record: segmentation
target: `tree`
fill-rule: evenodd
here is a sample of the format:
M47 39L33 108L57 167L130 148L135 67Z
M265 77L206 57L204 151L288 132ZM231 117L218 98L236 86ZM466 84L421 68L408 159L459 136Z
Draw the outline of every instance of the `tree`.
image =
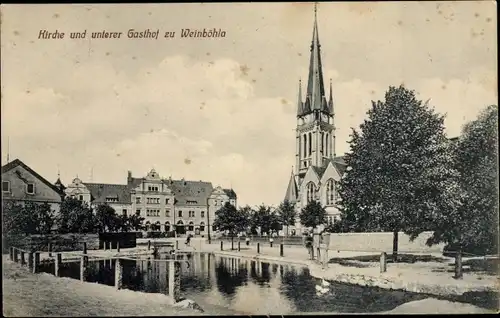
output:
M461 137L455 142L450 145L454 153L455 165L460 174L459 179L460 190L463 194L460 208L454 211L445 211L435 222L434 234L429 240L430 244L444 242L448 244L448 248L461 254L464 250L476 254L482 254L497 253L498 244L498 192L497 184L498 169L497 165L498 155L498 106L492 105L481 112L477 119L465 125Z
M51 207L48 203L38 203L26 202L23 208L24 212L28 219L27 225L29 226L27 233L34 234L48 234L50 233L55 222L54 212Z
M96 226L99 232L112 232L118 230L120 226L120 222L119 218L116 213L115 209L107 204L99 204L96 209Z
M248 224L247 220L244 214L237 210L235 206L234 206L227 201L224 206L218 210L215 214L215 219L213 223L213 227L218 231L228 232L231 238L232 243L233 245L234 237L237 233L244 231Z
M295 204L290 202L287 200L283 201L278 208L278 210L279 220L282 225L286 226L287 230L286 232L286 236L288 236L289 231L288 230L290 225L294 225L295 223L296 213L295 208Z
M326 212L324 208L319 202L313 200L308 203L301 211L299 215L300 220L301 224L306 227L310 227L315 228L319 225L326 223Z
M72 197L67 197L61 204L59 216L56 220L58 232L63 233L92 233L94 230L95 221L93 212L91 208L84 202Z
M239 211L243 216L245 220L246 225L245 227L245 231L246 231L248 235L250 231L251 234L251 222L252 216L254 213L253 209L249 206L247 204L247 206L240 208Z
M250 221L252 230L254 231L259 227L261 236L263 233L272 234L273 231L277 232L281 229L281 225L278 217L275 211L272 210L270 206L260 205L254 213L253 213Z
M143 221L146 219L139 214L141 213L136 213L134 214L133 214L128 217L128 223L129 229L136 231L140 231L144 229Z
M398 232L403 231L413 240L422 232L430 229L437 215L446 211L453 211L459 203L456 182L456 170L452 167L453 160L444 131L444 117L436 113L425 103L416 99L414 91L408 90L403 86L389 88L385 95L385 101L372 102L372 107L368 112L368 117L360 127L360 133L353 131L350 143L351 151L345 158L348 168L340 183L339 190L341 210L341 222L345 223L344 227L356 231L393 231L393 259L397 261Z
M26 219L24 211L23 206L15 201L7 200L2 200L2 214L3 234L6 236L20 234L25 234L25 229Z

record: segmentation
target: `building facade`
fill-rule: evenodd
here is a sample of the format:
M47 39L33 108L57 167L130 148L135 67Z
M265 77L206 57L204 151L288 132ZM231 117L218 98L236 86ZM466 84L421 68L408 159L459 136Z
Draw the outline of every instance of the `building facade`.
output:
M79 199L94 207L105 203L114 208L117 213L127 214L136 213L145 218L144 222L148 230L167 232L175 230L179 236L188 233L206 236L213 228L211 225L215 217L215 213L226 201L237 207L237 196L233 189L214 188L210 182L200 181L174 180L161 177L153 168L145 177L135 178L129 170L126 184L108 184L83 182L76 177L65 189L66 195Z
M304 99L302 92L302 84L299 80L298 102L297 106L296 147L296 156L295 169L293 169L284 199L296 204L297 214L311 201L318 201L324 206L327 213L327 220L331 223L334 219L339 217L340 213L336 205L337 195L337 185L345 171L346 167L343 157L336 157L335 140L335 114L331 79L330 81L329 94L327 99L323 77L321 54L317 18L317 13L315 7L312 41L310 48L310 56L308 80ZM294 229L298 235L303 230L298 217Z
M28 166L18 159L16 159L2 166L2 200L8 200L15 201L21 204L27 202L42 203L48 203L56 214L59 213L61 203L64 198L64 192L58 187L48 181Z

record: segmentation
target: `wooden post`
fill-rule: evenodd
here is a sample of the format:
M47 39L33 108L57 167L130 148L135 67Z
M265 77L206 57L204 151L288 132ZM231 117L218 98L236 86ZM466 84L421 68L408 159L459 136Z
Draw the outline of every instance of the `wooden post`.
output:
M178 240L174 241L176 242L176 248L174 249L179 250L179 241Z
M30 252L28 254L28 268L31 270L33 270L34 257L34 253Z
M380 272L383 273L387 271L387 254L384 252L382 252L380 256Z
M284 255L284 245L282 242L280 245L280 257L283 257Z
M39 269L40 261L40 254L39 252L35 252L34 255L33 269L33 273L37 273Z
M88 258L88 256L83 256L81 257L80 268L80 279L83 283L85 281L87 272Z
M272 249L273 245L273 241L270 241L270 246Z
M233 236L231 239L231 251L234 250L234 245Z
M107 242L105 239L103 242L103 246L105 251L107 250Z
M48 246L48 253L49 257L52 257L52 245L49 241Z
M60 253L56 253L55 264L55 271L54 275L57 277L61 276L60 275L61 269L62 258L62 254Z
M13 256L14 262L16 262L17 264L18 260L18 250L17 248L13 248Z
M242 250L241 249L241 245L239 241L238 243L238 251Z
M257 252L259 255L260 251L260 244L258 241L257 246Z
M20 252L21 260L21 264L22 266L26 265L25 254L25 252L21 250Z
M9 258L12 262L14 260L13 251L13 247L9 247Z
M120 252L120 243L118 240L117 245L117 252Z
M173 261L175 262L169 262L169 272L168 281L169 295L172 299L174 303L180 301L180 287L181 269L180 262L179 262Z
M152 249L151 248L151 240L148 240L148 250Z
M220 250L223 251L223 241L221 241L220 244Z
M120 259L116 259L115 268L115 287L116 289L120 289L122 288L123 274L123 266L121 261L120 263Z
M461 251L457 251L455 257L455 274L454 278L457 279L461 279L463 278L462 265L462 253Z
M83 242L83 254L87 254L87 243L85 242Z

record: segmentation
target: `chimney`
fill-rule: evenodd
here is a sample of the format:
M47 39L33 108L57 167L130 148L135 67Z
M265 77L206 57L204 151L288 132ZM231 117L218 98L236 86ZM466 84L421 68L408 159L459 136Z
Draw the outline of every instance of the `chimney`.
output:
M132 179L132 173L129 169L127 179L127 183L131 183Z

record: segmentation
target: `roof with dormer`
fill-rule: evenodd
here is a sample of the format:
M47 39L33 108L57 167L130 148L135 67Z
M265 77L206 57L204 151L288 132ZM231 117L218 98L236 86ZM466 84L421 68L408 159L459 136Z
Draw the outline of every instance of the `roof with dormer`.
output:
M91 183L83 183L87 188L90 192L91 196L91 201L94 203L104 203L127 204L131 204L131 196L130 189L127 185L117 184ZM108 201L108 199L112 199L114 201Z

